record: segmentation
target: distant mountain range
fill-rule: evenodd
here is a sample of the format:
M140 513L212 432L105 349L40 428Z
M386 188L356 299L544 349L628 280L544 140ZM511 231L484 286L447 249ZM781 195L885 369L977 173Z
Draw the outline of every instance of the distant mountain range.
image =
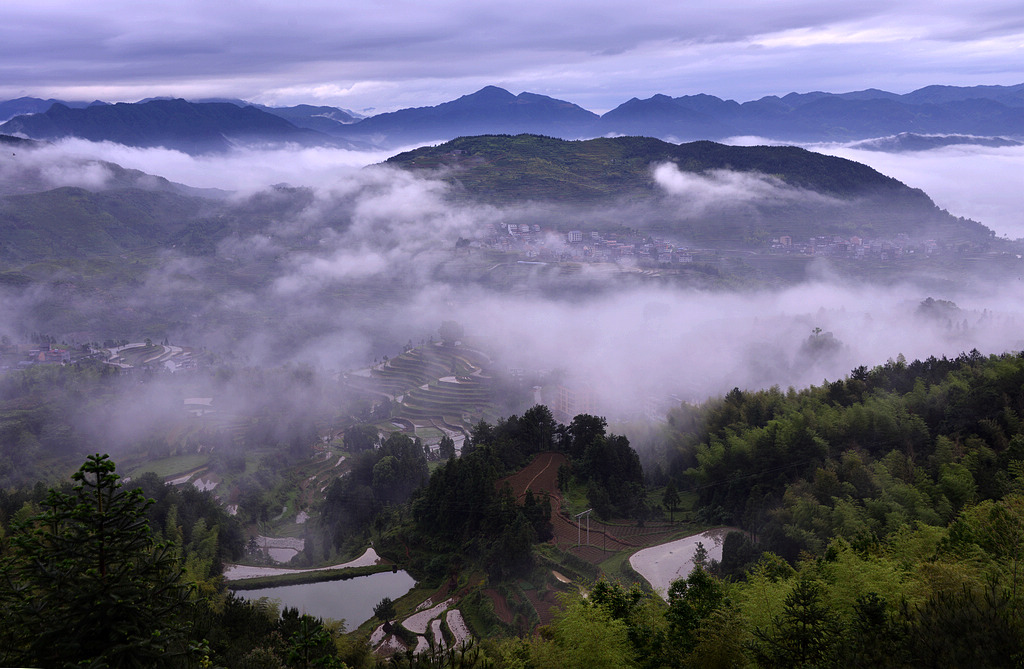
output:
M0 132L40 139L71 137L119 142L136 146L164 146L194 153L224 150L242 144L280 143L386 149L471 135L532 133L567 139L625 135L649 136L676 142L750 135L792 142L848 141L873 139L901 134L982 137L1024 138L1024 86L931 86L903 95L874 89L838 94L819 92L766 97L743 103L702 94L677 97L658 95L643 100L634 98L600 116L570 102L528 92L515 95L494 85L437 106L410 108L365 118L337 107L302 105L278 108L250 105L240 100L197 101L153 99L130 104L74 103L29 98L0 102L0 119L14 115L0 127Z
M914 133L902 133L891 136L860 141L850 146L861 149L894 153L924 151L955 145L976 145L996 148L1003 147L1024 145L1024 142L1002 137L985 137L966 135L925 135Z
M96 141L109 141L136 147L164 147L194 154L225 151L237 145L294 144L305 146L338 146L346 148L357 148L353 143L311 129L300 127L280 116L265 112L252 106L241 106L226 102L194 103L183 100L153 100L134 104L93 105L82 108L73 108L60 103L53 104L46 112L17 116L0 126L0 132L44 140L73 137Z
M94 104L101 105L108 104L98 101L91 103L50 99L45 100L32 97L23 97L11 100L0 101L0 121L6 121L20 115L44 113L55 104L60 104L72 108L84 108Z

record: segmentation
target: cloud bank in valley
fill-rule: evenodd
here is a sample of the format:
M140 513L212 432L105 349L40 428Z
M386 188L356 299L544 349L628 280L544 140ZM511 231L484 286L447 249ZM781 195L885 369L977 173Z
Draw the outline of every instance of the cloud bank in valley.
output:
M354 370L435 334L442 320L454 319L494 354L498 367L557 373L567 383L590 387L604 413L625 415L674 397L695 402L735 387L801 386L841 377L858 365L877 365L902 354L908 359L957 354L976 348L987 354L1023 348L1024 286L971 285L939 295L913 286L839 282L823 266L816 279L783 289L739 292L697 290L645 279L636 270L585 267L570 281L548 268L487 259L479 249L456 253L455 240L479 238L493 223L523 215L519 210L450 203L444 183L378 166L363 169L348 152L298 152L289 162L281 152L248 152L199 160L176 153L70 142L43 149L38 161L44 173L51 158L60 181L93 181L96 167L83 162L79 174L57 158L89 152L195 186L242 187L230 202L248 212L265 206L278 212L266 228L233 232L208 256L185 256L171 251L135 285L95 302L81 296L71 307L85 316L115 312L129 318L157 314L171 324L167 333L175 344L206 346L233 361L255 365L307 364L327 371ZM694 178L664 166L655 173L667 191L699 208L722 200L807 197L768 178L722 173ZM41 306L56 298L39 285L21 294L3 294L4 331L14 334L19 323L43 327ZM957 302L959 309L923 314L919 304L927 297ZM511 281L496 285L490 277L505 268L517 272ZM827 346L814 347L814 329L832 334ZM300 190L261 188L280 179ZM556 224L562 212L552 208L549 220ZM530 216L545 214L535 203Z
M809 148L866 164L913 187L921 188L941 207L953 214L978 221L995 230L998 235L1015 239L1024 237L1024 191L1020 187L1020 174L1024 173L1024 146L994 148L975 145L954 145L928 151L893 153L866 150L840 146L815 146Z

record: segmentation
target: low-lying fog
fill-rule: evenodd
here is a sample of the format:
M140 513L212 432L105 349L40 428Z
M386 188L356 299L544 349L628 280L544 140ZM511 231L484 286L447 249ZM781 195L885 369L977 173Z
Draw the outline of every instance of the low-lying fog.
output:
M982 222L998 234L1013 239L1024 238L1024 196L1020 184L1021 169L1024 164L1024 146L1004 147L1000 148L969 145L954 145L928 151L892 153L840 147L816 147L819 152L835 155L866 164L881 172L925 191L938 205L954 214Z
M806 145L809 150L845 158L868 165L880 172L926 192L938 206L953 214L981 222L1001 236L1013 239L1024 238L1024 192L1020 187L1020 176L1024 161L1024 146L990 147L973 144L959 144L923 151L889 152L863 149L849 144L826 143ZM778 144L773 140L755 137L736 137L728 142L741 145Z
M802 386L841 377L855 367L879 365L902 354L907 359L958 354L976 348L985 354L1024 349L1024 281L1002 286L976 282L934 294L911 284L884 285L839 281L823 261L812 280L783 289L730 292L676 288L666 283L587 267L562 291L549 290L559 276L545 276L548 290L533 290L529 273L517 274L512 287L467 279L461 271L480 251L456 255L455 240L477 238L485 225L502 221L510 212L448 203L443 183L368 165L387 157L327 149L241 151L232 155L196 158L176 152L69 141L40 150L35 156L42 164L52 160L51 182L93 186L103 179L94 164L75 168L69 156L107 160L195 187L236 190L238 202L274 184L309 187L313 193L299 208L286 209L269 229L227 237L212 256L184 257L172 251L131 290L93 302L79 296L73 305L88 332L99 312L130 320L132 314L167 314L168 330L162 333L124 332L123 337L168 336L175 344L204 346L246 364L308 363L323 370L353 370L435 334L442 320L457 320L506 367L561 372L568 383L588 385L597 397L601 414L626 414L672 397L695 402L733 387ZM1024 149L952 148L918 154L885 154L832 147L831 152L865 162L926 192L953 214L973 217L1009 237L1024 236L1024 192L1010 180L1024 169ZM0 331L17 339L32 331L45 331L53 297L50 286L1 293ZM252 283L215 282L223 267L251 269ZM719 175L700 197L730 192L735 183ZM247 202L273 201L272 191ZM921 307L929 296L941 302Z

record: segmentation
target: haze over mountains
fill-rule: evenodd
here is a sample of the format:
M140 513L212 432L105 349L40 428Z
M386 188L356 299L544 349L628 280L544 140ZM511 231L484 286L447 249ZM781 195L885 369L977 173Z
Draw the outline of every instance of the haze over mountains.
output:
M274 111L233 100L193 101L154 99L137 103L57 105L9 121L0 132L44 135L55 142L0 137L0 306L7 315L0 332L17 341L33 331L73 335L76 341L147 337L197 344L259 363L308 362L334 369L353 369L435 331L441 319L457 320L488 339L511 368L560 370L605 392L609 406L636 407L637 398L674 392L694 399L732 385L803 384L894 356L1016 347L1019 331L1012 317L994 329L979 315L977 329L937 327L908 345L904 317L926 296L955 301L971 314L993 310L991 282L1000 281L1004 312L1016 314L1020 248L957 210L942 211L916 181L806 149L613 136L578 142L559 139L603 131L640 100L602 116L553 98L489 87L449 103L360 119L339 108L300 106ZM993 90L945 89L918 100L867 92L868 102L914 109L974 103L1019 113L1011 86ZM741 105L708 98L654 100L668 111L694 104L774 110L776 120L817 105L866 104L855 96L805 95ZM809 365L799 351L815 326L832 333L850 349ZM1013 151L1019 129L998 141L963 133L953 139L908 135L913 140L974 143L973 151ZM457 134L462 138L409 151L371 147L432 143ZM682 350L695 352L679 364L688 374L664 366ZM723 322L722 301L736 290L731 315ZM751 132L739 123L720 132Z
M25 98L0 103L1 132L41 139L76 137L99 141L113 141L133 146L161 146L193 153L219 152L240 144L291 143L306 146L389 149L471 135L532 133L567 139L622 135L643 135L675 142L743 136L769 137L778 141L805 142L864 140L903 133L918 135L960 135L964 143L976 136L1024 137L1024 84L1012 86L931 86L902 95L874 89L838 94L818 92L772 96L742 103L704 94L675 97L659 94L643 100L634 98L601 115L564 100L527 92L516 95L494 85L437 106L411 108L364 118L341 108L308 105L280 108L249 105L241 101L187 102L183 100L153 99L130 104L73 103Z

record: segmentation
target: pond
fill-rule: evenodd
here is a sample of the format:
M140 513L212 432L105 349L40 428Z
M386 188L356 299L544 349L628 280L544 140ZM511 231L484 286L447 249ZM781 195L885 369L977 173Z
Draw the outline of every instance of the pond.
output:
M698 543L702 543L708 554L709 559L722 560L722 547L725 535L732 531L741 531L736 528L718 528L670 542L641 550L633 554L629 559L631 567L647 580L655 591L667 599L669 587L674 580L687 577L694 566L693 559Z
M407 593L416 582L406 571L393 572L385 572L343 580L300 584L250 590L238 590L235 595L250 600L256 600L262 597L279 600L282 608L293 607L304 613L317 617L339 620L344 619L348 630L353 630L373 615L373 607L384 597L396 599Z

